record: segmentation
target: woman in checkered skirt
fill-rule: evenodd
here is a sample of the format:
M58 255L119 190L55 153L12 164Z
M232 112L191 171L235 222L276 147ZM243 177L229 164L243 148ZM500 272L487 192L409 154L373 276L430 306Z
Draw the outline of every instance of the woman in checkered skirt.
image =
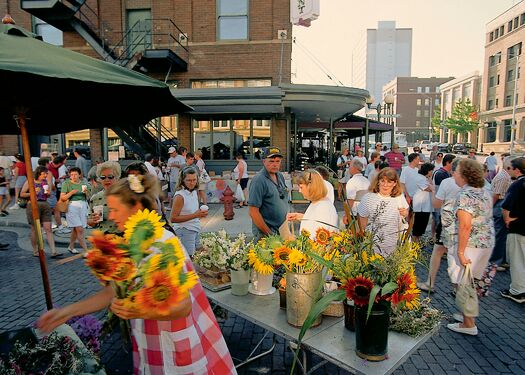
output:
M43 332L48 332L73 317L90 313L109 307L119 318L131 320L134 368L135 374L149 374L153 375L174 374L237 374L224 339L200 282L189 291L191 295L172 308L169 316L162 316L153 311L142 313L126 307L116 299L113 289L109 285L93 296L65 307L48 311L38 320L37 325ZM139 176L140 181L139 188L125 179L119 180L106 192L108 205L110 210L109 217L122 232L127 219L141 209L157 209L158 184L155 177L149 175ZM165 230L160 242L164 242L175 235ZM186 252L186 269L191 270L193 266Z

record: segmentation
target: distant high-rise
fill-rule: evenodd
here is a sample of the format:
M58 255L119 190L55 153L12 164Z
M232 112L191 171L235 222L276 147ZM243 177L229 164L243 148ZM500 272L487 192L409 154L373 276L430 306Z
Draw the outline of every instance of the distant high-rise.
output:
M378 21L378 29L367 29L366 38L361 41L354 50L352 58L352 86L360 88L366 88L371 94L376 102L382 101L382 87L396 76L411 77L412 39L412 28L396 28L395 21Z

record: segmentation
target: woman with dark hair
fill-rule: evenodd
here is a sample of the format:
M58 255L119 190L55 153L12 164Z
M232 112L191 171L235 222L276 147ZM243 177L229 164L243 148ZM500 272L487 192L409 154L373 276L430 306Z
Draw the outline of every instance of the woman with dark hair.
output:
M24 161L24 157L20 154L16 154L15 157L16 160L13 171L13 179L15 183L15 193L14 204L8 209L19 209L20 207L18 203L18 199L19 197L20 191L24 185L27 180L26 165Z
M66 220L69 228L72 228L68 250L71 254L78 254L79 252L73 247L77 239L85 254L87 251L87 247L84 235L84 229L87 225L87 218L88 206L87 208L88 190L87 185L83 183L81 178L82 173L79 167L72 167L69 172L70 178L62 184L60 199L61 201L65 201L69 200L68 210L66 214Z
M47 241L51 251L51 257L54 258L64 255L62 253L58 253L55 246L54 236L51 228L52 220L52 210L47 200L53 192L47 180L48 171L46 167L42 166L38 166L34 172L34 184L36 195L40 221L45 231ZM29 184L26 180L20 192L20 197L29 199L26 209L26 214L28 223L31 227L31 242L33 250L33 256L38 257L38 249L37 245L35 225L32 214L31 202L29 200L30 195L29 190Z
M432 182L432 173L434 169L434 165L429 162L422 164L415 178L414 185L416 186L416 190L412 198L412 206L414 213L414 223L412 231L412 237L414 241L419 241L420 237L425 233L429 220L431 212L433 211L432 204L432 191L434 191L434 186Z
M458 284L462 278L466 265L470 263L470 269L475 280L480 280L488 264L494 245L495 234L492 211L493 201L491 194L484 188L485 182L482 164L474 160L466 158L461 160L453 176L457 185L461 188L457 196L454 209L455 213L457 234L454 239L454 246L449 251L449 275L453 284ZM453 331L470 335L478 335L474 316L468 316L462 311L462 318L454 316L457 320L463 320L458 323L448 324L448 328ZM486 284L476 281L478 286Z
M373 233L375 242L377 247L376 252L384 256L390 255L394 250L400 234L406 229L404 221L408 214L408 204L404 196L397 172L392 168L388 167L379 171L369 188L369 193L363 196L358 207L358 220L361 231L367 231Z
M179 302L171 305L168 315L162 315L154 310L138 310L134 307L130 307L117 298L111 285L106 285L96 294L73 304L46 312L39 318L37 325L40 330L46 333L75 316L83 315L108 308L119 317L130 321L132 338L133 356L135 373L146 374L235 374L236 370L221 332L201 284L198 280L196 285L189 291L191 295ZM125 231L125 225L129 217L144 209L155 209L160 188L156 178L150 175L131 175L114 183L106 193L109 210L109 219L115 223L120 231ZM164 242L175 236L164 229L163 235L159 242ZM186 252L184 268L193 271L193 266ZM156 252L158 248L151 248L151 252Z
M200 248L200 230L201 232L200 218L206 217L208 213L207 206L199 207L199 201L197 192L199 181L197 168L189 166L182 169L179 179L177 188L173 200L173 205L171 213L171 220L173 228L190 256L193 256L196 249Z
M239 202L238 206L235 208L240 208L247 205L247 187L249 179L248 173L248 169L247 164L243 157L243 153L237 153L235 156L237 164L233 171L234 178L241 187L244 197L244 201Z

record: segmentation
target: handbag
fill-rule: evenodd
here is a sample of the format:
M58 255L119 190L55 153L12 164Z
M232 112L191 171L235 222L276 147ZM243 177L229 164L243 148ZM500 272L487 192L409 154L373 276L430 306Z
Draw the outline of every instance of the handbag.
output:
M241 202L245 201L245 199L243 191L240 185L241 184L237 184L236 191L234 196L237 201Z
M69 203L69 199L65 201L63 201L60 199L59 199L56 204L55 207L58 211L62 213L66 213L68 211Z
M471 269L470 264L466 264L463 275L458 285L456 293L456 305L463 314L468 317L475 317L479 316L479 309L478 296L474 280Z

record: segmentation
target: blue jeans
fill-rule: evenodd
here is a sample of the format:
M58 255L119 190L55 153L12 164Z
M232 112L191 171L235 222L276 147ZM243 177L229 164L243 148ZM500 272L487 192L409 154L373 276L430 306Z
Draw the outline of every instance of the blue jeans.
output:
M193 256L195 249L200 248L200 232L184 228L176 228L175 232L182 244L186 250L189 256Z
M503 202L502 198L496 202L493 208L493 218L495 230L495 244L489 263L495 263L499 266L503 263L507 263L506 254L506 246L507 236L508 230L503 219L502 210L501 206Z

